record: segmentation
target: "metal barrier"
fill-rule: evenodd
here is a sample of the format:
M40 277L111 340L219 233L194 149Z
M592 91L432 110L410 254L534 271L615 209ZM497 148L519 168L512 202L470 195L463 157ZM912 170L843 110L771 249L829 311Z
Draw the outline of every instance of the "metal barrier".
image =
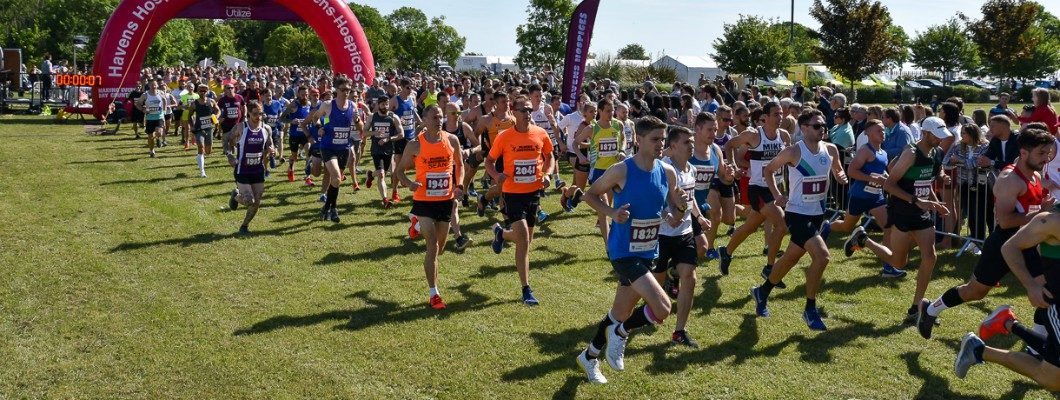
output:
M43 80L44 76L38 74L6 72L0 75L0 113L22 112L39 114L44 105L55 108L74 106L90 102L91 96L91 86L81 86L59 85L55 82L56 75L50 75L48 83Z

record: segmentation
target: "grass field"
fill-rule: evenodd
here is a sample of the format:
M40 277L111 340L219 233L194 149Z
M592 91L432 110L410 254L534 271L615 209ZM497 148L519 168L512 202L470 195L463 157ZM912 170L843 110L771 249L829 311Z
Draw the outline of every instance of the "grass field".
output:
M689 328L701 349L674 348L668 345L673 323L635 333L629 346L625 373L601 367L611 384L590 387L574 360L610 304L616 284L588 207L561 214L554 194L543 201L552 216L533 245L531 280L542 305L532 309L521 304L511 247L498 256L490 252L488 228L499 216L480 218L465 210L465 229L478 243L461 255L451 250L441 257L441 290L450 307L441 313L429 309L422 269L422 243L406 240L408 200L393 210L382 211L372 189L352 195L346 185L340 200L341 225L318 221L317 192L272 176L250 237L235 236L244 212L225 210L232 174L218 153L208 159L208 178L198 178L193 153L170 145L153 160L125 128L119 136L86 136L80 124L53 125L53 119L0 116L0 220L8 222L0 237L0 398L719 398L764 399L1051 398L1031 381L995 365L974 367L965 381L955 378L951 369L959 338L997 304L1012 303L1020 316L1031 315L1023 290L1011 276L989 299L947 311L933 341L899 324L913 292L914 281L877 278L878 261L865 252L847 260L838 249L843 238L833 237L833 257L820 298L830 330L813 334L802 322L803 275L798 268L786 279L791 288L774 292L769 319L755 319L747 288L759 283L761 236L757 235L738 251L731 275L721 278L713 262L699 268L700 281ZM933 297L968 277L976 258L944 252L928 294ZM1001 338L992 345L1017 349L1014 339Z

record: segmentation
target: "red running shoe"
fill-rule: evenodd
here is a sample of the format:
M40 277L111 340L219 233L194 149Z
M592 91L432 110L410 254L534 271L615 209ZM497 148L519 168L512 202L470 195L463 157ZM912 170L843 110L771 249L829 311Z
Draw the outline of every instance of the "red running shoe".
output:
M383 208L386 209L390 209L393 205L393 203L388 199L383 199L382 202Z
M1010 333L1006 326L1007 321L1014 321L1016 318L1009 305L1001 305L996 308L981 324L979 328L979 335L981 339L985 341L998 334L1006 334Z
M374 178L374 174L372 173L368 173L367 176L365 183L365 187L371 189Z
M288 170L287 173L287 177L289 182L293 182L295 181L295 177L294 172L293 170Z
M304 181L306 186L315 186L315 184L311 177L306 176L305 181Z
M446 304L439 295L432 295L429 300L429 304L432 309L438 310L442 310L446 308Z
M391 202L395 203L399 203L401 200L401 199L398 194L397 190L393 190L395 191L392 191Z
M417 228L418 222L418 217L414 215L410 215L410 226L408 229L409 238L414 240L418 238L420 234L418 227Z

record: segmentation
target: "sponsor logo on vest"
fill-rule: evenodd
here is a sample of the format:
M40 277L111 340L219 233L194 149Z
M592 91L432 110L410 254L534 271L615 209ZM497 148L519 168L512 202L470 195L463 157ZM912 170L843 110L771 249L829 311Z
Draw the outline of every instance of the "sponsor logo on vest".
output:
M230 18L239 19L251 19L251 7L243 7L227 6L226 9L226 17Z

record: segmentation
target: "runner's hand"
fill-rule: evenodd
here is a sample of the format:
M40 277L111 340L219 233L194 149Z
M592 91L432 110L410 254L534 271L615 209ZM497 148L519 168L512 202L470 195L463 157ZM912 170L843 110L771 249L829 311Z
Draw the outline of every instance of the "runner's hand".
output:
M788 201L788 200L787 196L782 195L775 198L774 203L777 207L783 208L785 207Z
M419 189L421 185L420 182L416 181L412 181L410 185L405 185L411 190L409 191L415 192Z
M458 187L454 189L454 198L458 198L456 199L462 198L464 194L463 190Z
M931 204L933 204L935 211L937 211L940 215L945 216L949 214L949 210L942 203L938 202L934 202Z
M1032 305L1037 308L1047 308L1051 305L1048 300L1053 298L1051 293L1036 281L1033 281L1031 287L1027 287L1028 297Z
M621 224L626 223L629 218L630 214L628 210L630 206L628 203L623 205L617 209L611 214L611 218L616 222Z
M711 226L711 222L707 219L702 216L701 216L699 217L698 218L698 222L703 230L709 230Z
M544 188L548 189L550 182L550 178L548 174L543 174L542 179L542 181Z
M1052 210L1058 200L1051 195L1052 194L1047 194L1043 200L1041 206L1041 210L1045 210L1047 211Z

